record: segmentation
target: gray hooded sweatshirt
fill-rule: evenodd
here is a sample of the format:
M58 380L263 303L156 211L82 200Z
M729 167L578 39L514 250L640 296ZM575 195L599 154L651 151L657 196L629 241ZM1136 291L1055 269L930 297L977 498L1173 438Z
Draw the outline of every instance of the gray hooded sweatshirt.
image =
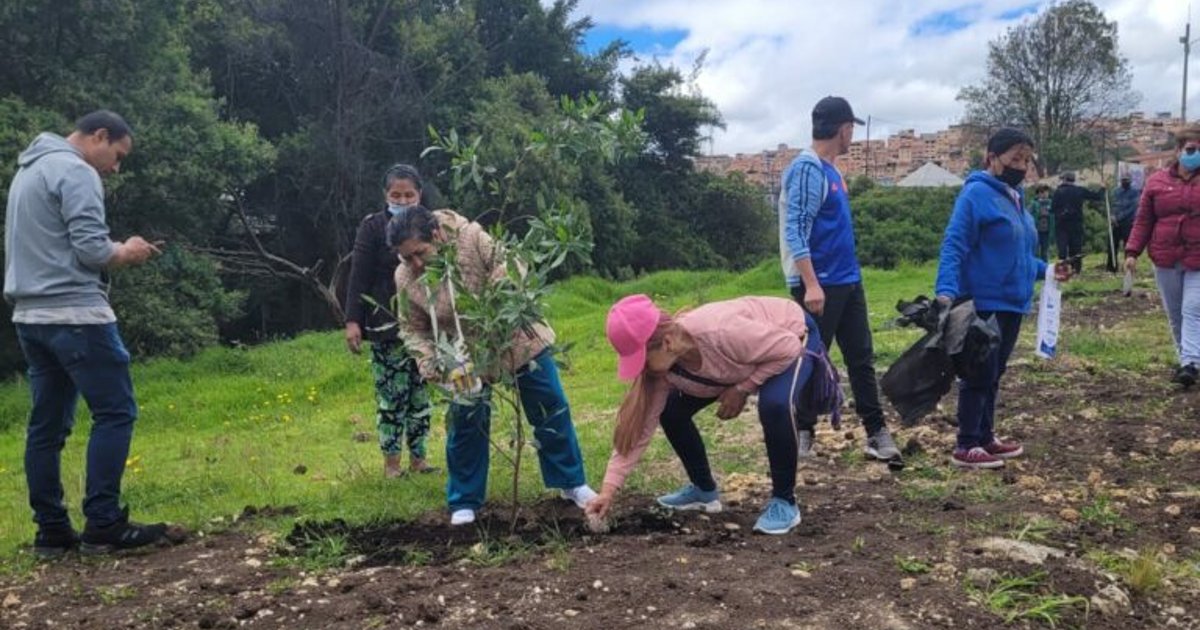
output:
M42 132L18 158L19 169L10 184L5 222L5 256L4 299L14 307L14 319L30 309L108 308L107 287L102 273L116 250L106 225L102 183L98 172L84 160L80 152L59 135Z

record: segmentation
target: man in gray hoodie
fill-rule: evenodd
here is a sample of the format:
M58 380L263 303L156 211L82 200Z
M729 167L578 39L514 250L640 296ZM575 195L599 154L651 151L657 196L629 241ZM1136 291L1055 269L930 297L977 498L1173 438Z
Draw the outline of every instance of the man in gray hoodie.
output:
M30 502L38 528L33 547L39 556L52 557L80 545L83 552L100 553L166 542L176 537L176 531L162 523L147 525L131 522L120 504L120 486L137 413L129 367L130 357L123 344L107 296L107 271L115 267L142 264L160 250L138 235L119 243L109 239L101 176L118 172L122 161L132 150L133 135L128 124L114 112L96 111L81 118L68 138L42 132L19 157L19 168L10 185L5 222L5 259L4 298L13 308L13 320L27 365L32 401L24 460ZM78 396L82 394L94 418L87 451L86 484L83 511L87 521L82 536L77 535L68 517L61 480L60 455L73 424Z

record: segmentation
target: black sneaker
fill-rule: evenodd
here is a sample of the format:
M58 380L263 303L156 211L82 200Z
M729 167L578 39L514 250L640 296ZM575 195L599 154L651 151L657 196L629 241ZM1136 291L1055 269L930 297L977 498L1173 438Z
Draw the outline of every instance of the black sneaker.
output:
M87 555L98 555L150 546L168 546L182 542L184 536L181 531L164 523L142 524L128 520L128 508L123 510L122 519L106 527L96 527L89 522L85 528L80 541L80 553Z
M1179 367L1176 371L1172 380L1173 382L1181 385L1185 388L1189 388L1197 383L1200 378L1200 370L1195 363Z
M33 549L35 556L41 559L52 559L57 558L78 547L80 543L80 536L68 525L64 527L50 528L39 528L34 538Z

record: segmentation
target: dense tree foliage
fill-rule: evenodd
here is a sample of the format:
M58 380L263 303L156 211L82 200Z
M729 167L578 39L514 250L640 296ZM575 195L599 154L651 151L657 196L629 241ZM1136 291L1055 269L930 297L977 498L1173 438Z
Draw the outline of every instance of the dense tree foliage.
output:
M574 190L594 243L591 272L618 277L668 267L739 266L755 263L774 251L773 214L758 192L744 181L696 173L691 164L705 126L720 125L719 113L679 70L651 64L618 73L629 52L620 41L593 55L580 45L592 22L577 16L575 1L501 0L24 0L0 5L0 191L5 192L18 154L38 131L68 132L73 118L101 106L123 113L135 127L135 150L119 176L107 180L109 217L116 239L135 233L167 240L171 252L146 268L115 273L113 295L127 338L139 355L185 354L217 339L254 340L337 323L334 303L358 221L382 206L380 177L388 165L401 160L417 164L429 178L427 205L451 205L470 217L516 217L537 212L539 184ZM642 153L616 165L586 157L565 165L522 153L523 138L563 123L562 98L588 97L599 108L642 111L647 142ZM445 155L422 155L434 129L476 144L482 161L526 179L509 193L464 188L453 194ZM8 326L1 326L0 370L11 369L18 354Z

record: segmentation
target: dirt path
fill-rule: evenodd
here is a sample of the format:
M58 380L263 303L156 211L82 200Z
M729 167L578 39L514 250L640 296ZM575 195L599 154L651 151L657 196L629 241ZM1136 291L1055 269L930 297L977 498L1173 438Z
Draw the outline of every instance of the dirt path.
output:
M556 500L530 507L518 537L510 539L502 508L492 510L478 530L448 531L439 513L421 521L356 529L337 523L301 527L283 542L253 535L253 525L155 553L107 560L69 559L43 566L25 579L0 586L0 626L15 628L377 628L410 627L523 629L546 628L849 628L880 629L1048 627L1044 611L1062 628L1200 628L1200 390L1182 394L1163 382L1162 375L1094 374L1071 360L1050 365L1018 360L1003 386L1001 430L1027 443L1028 455L999 472L959 474L945 464L954 433L942 415L901 433L910 465L899 474L861 460L857 433L821 430L818 459L802 464L799 492L805 520L792 536L768 537L749 533L769 486L765 476L733 475L722 479L728 510L717 515L664 514L653 509L650 497L627 497L610 535L591 536L582 529L578 511ZM300 558L320 557L323 547L350 558L348 567L307 573ZM1006 614L1026 613L1006 626ZM1130 579L1148 589L1136 593Z

